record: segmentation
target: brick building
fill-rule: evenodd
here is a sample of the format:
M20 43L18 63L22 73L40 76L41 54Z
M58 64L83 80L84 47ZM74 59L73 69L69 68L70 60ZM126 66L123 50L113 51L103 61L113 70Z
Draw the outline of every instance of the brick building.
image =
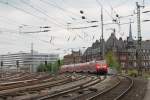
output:
M114 31L105 43L105 40L104 43L105 55L109 50L113 51L116 55L120 64L123 68L127 67L131 68L130 67L134 68L132 67L137 67L136 53L137 41L133 39L132 34L131 24L130 23L129 31L129 35L126 40L122 40L122 38L120 38L118 39L115 35L115 29ZM102 51L101 47L102 47L101 43L103 42L96 40L96 42L92 44L92 46L88 48L87 49L83 55L82 59L85 63L85 61L89 61L93 59L101 59L102 57ZM146 41L142 41L142 46L141 44L142 51L142 55L141 60L142 60L141 64L142 62L142 67L146 68L150 68L150 40L144 40Z
M80 50L78 51L73 51L72 49L72 53L64 56L64 63L65 65L69 64L73 64L82 62L82 56Z
M124 40L121 38L118 39L115 34L115 30L113 31L107 41L106 41L102 40L97 40L93 43L91 47L88 47L82 56L79 53L77 54L78 58L76 58L76 63L79 62L87 62L93 60L100 60L102 57L102 41L103 41L104 45L105 54L109 51L113 51L115 53L122 68L126 68L126 67L130 68L137 67L136 53L137 41L133 39L132 34L131 24L130 23L129 31L129 35L126 40ZM142 62L142 67L146 68L150 68L150 40L144 40L146 41L142 41L142 58L141 56ZM64 58L65 63L73 63L73 54L69 55L66 55Z

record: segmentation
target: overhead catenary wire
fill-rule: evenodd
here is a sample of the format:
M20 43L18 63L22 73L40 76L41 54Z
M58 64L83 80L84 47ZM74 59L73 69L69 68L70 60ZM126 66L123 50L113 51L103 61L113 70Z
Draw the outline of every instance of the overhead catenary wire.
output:
M56 22L56 20L59 20L54 17L52 17L52 14L51 16L46 13L46 10L45 10L39 6L36 5L35 7L34 4L29 2L28 4L26 1L22 0L20 0L21 2L26 4L28 6L32 8L38 12L44 14L46 16L52 18L50 19L54 19L52 20ZM63 24L59 22L59 24L62 24L63 26ZM57 23L58 25L58 22Z
M109 17L113 20L114 19L111 14L107 11L108 10L104 8L102 4L101 4L99 0L96 0L97 4L101 7L103 7L103 8Z
M1 1L0 2L2 4L4 4L16 9L27 14L32 16L38 19L45 21L47 21L51 22L51 21L51 20L41 17L30 12L25 10L22 8L15 6L12 4L6 1L7 2ZM61 25L56 24L58 23L53 23L52 21L53 24L60 27L60 28L67 29Z
M98 25L94 25L90 26L80 27L69 28L72 29L84 29L89 28L98 27Z
M1 18L3 22L4 21L10 25L17 25L15 26L21 25L22 25L22 24L16 21L6 17L0 15L0 20ZM12 24L10 24L10 23L11 23Z
M56 25L60 27L64 28L64 25L63 24L59 22L60 23L56 22L57 19L50 16L44 12L35 7L29 3L25 2L24 0L20 0L21 2L32 8L38 12L46 16L47 17L48 17L51 19L47 19L47 20ZM52 19L54 20L49 20Z
M14 20L0 15L0 20L5 21L3 22L10 25L14 25L18 27L22 26L23 28L23 26L28 27L32 27L30 28L35 27L40 28L48 26L46 27L51 27L47 25L45 26L39 26L28 24L26 24L20 23Z
M36 18L42 20L44 20L45 22L46 19L33 14L21 8L15 6L11 4L6 1L7 2L1 1L0 2L0 3L4 4L16 9L21 11Z
M23 38L23 41L24 39L28 39L31 40L31 42L34 37L31 37L28 35L28 37L22 36L22 35L16 34L16 32L10 36L12 36L12 35L16 37L13 39L12 37L11 40L13 40L13 41L9 41L7 40L7 41L4 41L5 45L8 45L12 47L15 45L16 46L17 45L17 46L23 46L22 44L26 43L26 44L30 44L29 40L28 43L25 40L24 43L21 43L21 44L16 43L15 41L18 41L18 38L20 38L20 39ZM49 41L46 41L46 40L37 39L38 41L41 41L42 43L45 43L47 44L50 45ZM51 45L51 46L56 46L56 45ZM5 38L8 36L4 37ZM8 48L10 48L7 46ZM10 40L10 37L9 40ZM8 34L10 34L8 33ZM19 37L17 38L17 37ZM3 43L1 42L1 43ZM28 47L27 45L26 45ZM12 33L12 32L11 32ZM15 38L16 38L16 39ZM19 42L20 43L20 42ZM25 45L24 45L25 46ZM49 47L49 46L48 46ZM51 48L51 47L50 47Z
M69 17L71 19L70 21L76 20L75 15L76 17L78 16L79 17L81 15L75 13L64 8L59 6L59 5L52 1L51 2L40 0L43 3L47 5L50 5L51 7L57 8L58 10L62 11L62 15L63 13L66 13L64 14L66 17ZM54 5L53 3L55 3ZM52 2L53 2L53 3ZM66 14L66 15L65 15Z
M75 16L79 16L78 17L81 15L68 10L61 7L55 4L53 4L49 2L44 0L39 0L42 2L49 5L59 9L59 10L63 11L67 13L69 13Z
M79 14L64 8L60 6L53 1L50 2L46 0L39 0L42 2L47 5L49 5L58 9L62 11L68 15L69 15L68 18L69 16L72 20L70 21L75 21L80 20L77 18L81 18L81 14ZM86 18L86 20L81 20L83 21L90 20ZM53 3L52 4L52 2L53 2ZM70 15L71 15L71 16L70 17ZM72 16L73 16L73 17L72 18Z
M29 11L25 8L24 10L33 14L35 14L30 11ZM49 40L44 41L44 39L43 40L44 42L49 43L51 39ZM37 9L38 9L43 12L44 12L44 9L43 10L41 10L42 9L42 7ZM93 36L94 38L91 39L93 39L96 38L96 35L94 36L93 34L91 37ZM74 15L68 12L65 11L68 14ZM80 33L79 34L81 37L84 38L84 37L82 37L82 35ZM86 29L90 29L90 28L85 28L85 31ZM71 36L69 36L68 40L70 40L69 38L71 37ZM55 4L56 6L59 6L59 5ZM77 34L76 37L79 38ZM49 2L51 3L52 2L47 0ZM71 38L72 41L72 38L75 36L72 36L72 38ZM33 3L33 6L34 6L34 3ZM14 6L17 6L17 5L14 5ZM36 4L35 6L37 8ZM33 10L33 8L31 10ZM39 14L40 12L38 12ZM40 16L38 16L39 18ZM43 16L42 18L44 18ZM21 7L18 7L21 8ZM105 9L108 10L105 8ZM54 4L52 3L52 4ZM61 7L61 5L60 6ZM45 18L47 20L47 19ZM24 0L25 1L25 0ZM46 0L45 1L46 1ZM53 2L53 1L52 1ZM32 3L31 3L32 4ZM23 8L22 8L23 9ZM65 9L65 8L64 9ZM46 17L46 16L45 16ZM50 21L49 22L50 22ZM32 27L32 26L31 26ZM78 28L78 27L77 27ZM94 29L95 29L95 28ZM49 37L50 38L50 37ZM75 39L76 40L76 39ZM83 39L82 40L83 40ZM52 41L53 42L53 41Z
M2 28L0 28L1 30L1 34L6 32L7 33L11 33L13 35L18 36L15 38L19 37L23 37L22 38L26 39L30 38L30 40L33 40L33 38L42 42L49 44L51 44L50 41L42 40L43 39L38 39L32 36L31 38L29 35L25 35L28 37L26 37L20 34L19 36L18 31L10 29Z
M122 6L128 3L130 0L125 0L123 1L117 5L116 5L112 8L117 8Z

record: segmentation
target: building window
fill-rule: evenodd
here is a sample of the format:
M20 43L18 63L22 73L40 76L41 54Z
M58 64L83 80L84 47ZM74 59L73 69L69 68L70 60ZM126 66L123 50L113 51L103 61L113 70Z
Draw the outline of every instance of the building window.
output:
M134 62L134 67L136 67L136 62Z
M122 62L121 65L124 69L125 66L125 63Z

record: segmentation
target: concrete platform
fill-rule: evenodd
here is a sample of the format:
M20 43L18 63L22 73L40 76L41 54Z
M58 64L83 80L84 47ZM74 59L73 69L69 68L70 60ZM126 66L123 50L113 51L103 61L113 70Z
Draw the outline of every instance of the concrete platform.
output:
M150 100L150 77L148 80L147 89L144 99L145 100Z

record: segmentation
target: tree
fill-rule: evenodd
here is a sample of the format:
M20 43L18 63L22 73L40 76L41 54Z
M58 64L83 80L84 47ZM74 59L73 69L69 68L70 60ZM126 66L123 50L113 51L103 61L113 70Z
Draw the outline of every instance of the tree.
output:
M60 59L56 61L53 65L53 70L54 72L58 72L61 66L62 64L63 66L63 58L61 61Z
M52 63L50 63L45 67L47 67L47 71L50 72L52 72Z
M106 55L106 59L107 63L110 68L115 69L119 71L120 71L120 68L117 57L116 56L112 51L108 51L108 53Z
M37 71L40 72L45 72L47 69L45 65L41 63L37 68Z
M45 64L42 64L42 63L38 66L37 71L39 72L43 72L47 71L48 72L53 72L51 73L55 72L54 73L59 71L61 65L63 65L63 60L59 60L61 59L57 60L56 62L52 63L47 63L47 61L45 61Z

